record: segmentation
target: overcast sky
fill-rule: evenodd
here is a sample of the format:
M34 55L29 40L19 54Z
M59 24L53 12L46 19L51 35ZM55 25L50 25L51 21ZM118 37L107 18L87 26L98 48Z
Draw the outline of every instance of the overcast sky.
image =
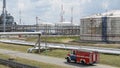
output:
M70 21L71 13L71 7L73 7L74 21L75 24L78 24L80 22L80 18L81 18L85 16L94 14L99 13L105 12L107 9L107 11L112 10L119 10L120 8L119 3L120 5L120 0L7 0L7 10L9 14L10 12L12 16L14 16L16 22L19 24L19 13L20 9L22 13L21 15L22 19L22 24L35 24L35 17L37 16L43 21L54 23L56 23L60 21L60 14L61 8L61 4L63 4L65 13L64 17L66 22ZM2 11L2 0L0 0L0 14Z

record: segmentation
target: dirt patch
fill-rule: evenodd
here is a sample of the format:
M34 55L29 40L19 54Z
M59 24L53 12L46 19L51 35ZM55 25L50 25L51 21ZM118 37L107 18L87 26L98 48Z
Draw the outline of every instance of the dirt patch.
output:
M61 40L61 42L66 43L68 43L74 40L75 39L63 39L65 40Z

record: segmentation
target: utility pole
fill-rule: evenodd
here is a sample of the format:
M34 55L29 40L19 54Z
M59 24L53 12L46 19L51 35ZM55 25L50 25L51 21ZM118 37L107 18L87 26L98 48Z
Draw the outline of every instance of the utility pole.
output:
M45 48L47 52L47 36L49 32L48 33L49 28L48 30L48 25L46 23L45 28L46 26L45 31Z
M20 25L22 21L21 16L21 10L19 10L19 23Z
M38 50L39 48L38 53L42 52L41 51L41 48L40 50L41 46L41 35L39 33L38 38Z
M38 17L36 15L36 32L38 29Z

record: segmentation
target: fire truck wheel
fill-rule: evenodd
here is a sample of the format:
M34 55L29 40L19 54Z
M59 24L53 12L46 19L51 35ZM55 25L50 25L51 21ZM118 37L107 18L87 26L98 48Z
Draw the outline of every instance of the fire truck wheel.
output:
M76 59L74 62L77 63Z
M81 63L84 64L86 63L82 60Z
M67 62L70 63L72 61L68 58L67 57Z
M91 65L93 65L93 63L88 64Z

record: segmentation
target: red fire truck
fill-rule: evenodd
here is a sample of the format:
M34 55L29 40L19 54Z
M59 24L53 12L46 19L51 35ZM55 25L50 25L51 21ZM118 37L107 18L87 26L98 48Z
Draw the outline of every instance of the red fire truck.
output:
M73 61L73 62L87 64L93 64L98 62L99 60L99 53L97 52L85 50L72 50L70 54L68 54L66 58L67 62L69 62L69 63Z

